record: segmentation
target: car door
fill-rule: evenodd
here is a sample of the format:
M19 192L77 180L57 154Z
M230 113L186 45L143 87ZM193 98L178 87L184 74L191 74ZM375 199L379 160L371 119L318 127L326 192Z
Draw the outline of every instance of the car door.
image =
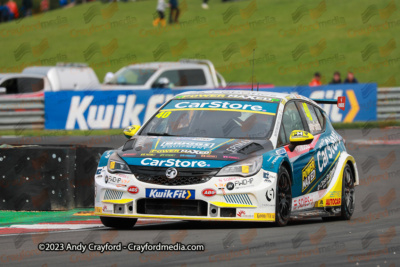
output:
M293 174L292 193L293 198L300 196L304 193L306 188L303 183L303 177L302 173L305 168L309 168L313 161L314 153L314 148L310 145L299 145L292 151L289 150L290 136L291 132L295 130L300 130L307 131L309 130L306 124L302 114L299 110L299 106L296 101L292 100L285 105L285 109L283 113L282 123L280 132L278 140L278 146L283 146L285 149L292 165Z
M326 182L325 186L321 186L321 182L326 175L326 171L333 162L334 153L334 149L329 147L330 142L330 138L328 138L326 131L325 123L326 121L319 108L309 103L303 101L299 103L299 108L301 113L305 120L310 133L314 135L314 143L315 143L313 160L312 167L307 168L303 170L302 175L302 179L306 179L306 187L303 192L303 194L309 194L326 188ZM309 176L312 171L313 173Z

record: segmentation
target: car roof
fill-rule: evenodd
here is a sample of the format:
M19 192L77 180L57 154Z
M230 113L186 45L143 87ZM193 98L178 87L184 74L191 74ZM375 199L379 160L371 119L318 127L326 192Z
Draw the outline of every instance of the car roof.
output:
M132 68L147 68L151 69L170 68L175 68L179 67L188 68L201 68L205 65L192 63L178 62L150 62L148 63L143 63L130 65L127 67Z

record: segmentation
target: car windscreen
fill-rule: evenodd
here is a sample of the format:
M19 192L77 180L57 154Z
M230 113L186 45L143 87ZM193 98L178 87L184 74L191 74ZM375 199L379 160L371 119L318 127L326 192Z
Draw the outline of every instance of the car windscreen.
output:
M149 79L156 71L156 69L147 69L131 68L127 67L122 69L115 73L113 78L111 78L109 82L106 83L109 84L131 85L144 85Z
M233 138L238 139L250 139L269 138L273 130L274 120L279 102L256 102L229 100L172 100L159 111L146 125L142 130L140 135L156 135L191 137Z

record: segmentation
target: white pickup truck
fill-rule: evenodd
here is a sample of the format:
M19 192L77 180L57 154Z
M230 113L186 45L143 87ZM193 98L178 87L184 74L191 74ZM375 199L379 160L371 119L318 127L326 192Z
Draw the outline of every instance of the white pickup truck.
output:
M93 69L84 64L74 63L60 63L55 66L34 66L25 68L21 73L10 73L0 74L0 94L6 94L11 97L15 96L22 97L30 97L43 96L44 91L83 90L144 90L161 88L182 89L186 88L191 89L213 89L226 87L226 83L223 77L216 71L214 66L210 60L202 60L184 59L177 62L156 62L131 65L124 67L115 73L108 73L106 82L101 85Z
M102 88L107 89L112 89L145 90L153 88L161 88L182 89L186 88L191 89L213 89L226 87L226 83L222 75L217 72L212 62L208 60L183 59L177 62L155 62L130 65L122 68L114 74L110 73L107 74Z

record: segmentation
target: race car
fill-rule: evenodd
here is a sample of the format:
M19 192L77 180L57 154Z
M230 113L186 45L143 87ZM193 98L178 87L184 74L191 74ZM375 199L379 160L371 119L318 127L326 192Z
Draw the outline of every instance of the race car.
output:
M333 100L314 100L295 94L243 91L197 91L179 94L161 106L143 126L132 126L125 129L124 134L129 138L123 146L115 150L106 151L101 157L95 177L95 212L105 226L117 228L130 228L134 226L138 218L151 218L185 220L271 222L283 227L292 219L320 217L325 220L349 220L355 209L355 186L360 183L356 163L353 157L347 153L344 140L334 129L327 115L318 103L338 103ZM340 101L338 108L344 108L344 101Z

